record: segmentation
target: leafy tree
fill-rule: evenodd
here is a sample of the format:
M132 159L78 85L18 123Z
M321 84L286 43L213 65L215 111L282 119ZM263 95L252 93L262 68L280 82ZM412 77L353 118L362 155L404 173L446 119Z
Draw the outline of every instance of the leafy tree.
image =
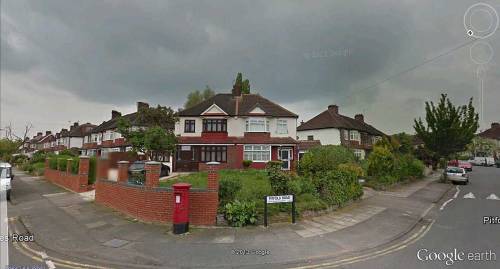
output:
M449 159L453 154L466 150L466 145L471 142L479 126L479 116L476 112L472 104L472 97L469 101L469 105L458 106L454 106L446 94L442 94L437 106L432 102L426 102L426 125L421 118L414 120L414 128L418 137L422 139L426 148L435 153L435 158L440 158Z
M4 159L6 160L13 154L17 151L22 142L21 140L13 140L5 138L1 139L0 140L0 159Z
M169 107L158 106L157 107L143 108L138 111L137 119L133 127L131 122L123 117L119 118L117 126L118 130L131 145L134 152L138 152L147 153L153 151L164 151L173 152L176 144L176 137L174 133L174 126L178 119L177 113Z
M242 94L250 94L250 83L248 79L243 80L242 73L238 73L235 82L235 88L240 88Z
M201 92L198 90L193 91L188 94L187 99L184 105L184 109L186 109L194 106L214 96L215 92L207 85L205 89Z
M392 136L391 139L395 141L396 142L392 144L397 144L397 146L396 150L401 154L409 154L413 152L413 145L412 140L413 142L412 136L409 135L403 132L399 133Z
M494 142L491 141L487 139L480 137L475 137L472 141L472 142L467 145L467 151L474 156L478 156L483 155L488 156L492 156L497 148Z

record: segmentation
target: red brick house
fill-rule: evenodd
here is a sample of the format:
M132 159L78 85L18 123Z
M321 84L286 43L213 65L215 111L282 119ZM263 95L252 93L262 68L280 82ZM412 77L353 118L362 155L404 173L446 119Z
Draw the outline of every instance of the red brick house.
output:
M212 161L221 162L222 167L239 169L243 167L243 160L252 160L252 168L264 168L267 162L271 160L283 160L283 170L294 169L297 157L296 124L298 116L277 104L257 94L242 94L240 89L234 86L231 94L219 94L192 107L179 112L179 121L175 127L175 133L178 137L178 145L174 162L174 171L194 171L203 170L203 164Z
M297 129L297 134L300 140L319 140L322 145L343 145L353 150L355 155L360 159L364 159L367 153L371 151L374 143L382 138L385 134L369 124L365 122L363 114L355 114L354 118L348 117L339 113L339 109L337 105L330 105L326 110L306 122L303 122Z

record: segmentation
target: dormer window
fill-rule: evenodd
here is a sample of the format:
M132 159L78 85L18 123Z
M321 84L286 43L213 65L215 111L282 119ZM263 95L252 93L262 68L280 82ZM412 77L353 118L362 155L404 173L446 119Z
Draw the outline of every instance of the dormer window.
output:
M269 132L269 120L261 118L251 118L246 120L246 132Z

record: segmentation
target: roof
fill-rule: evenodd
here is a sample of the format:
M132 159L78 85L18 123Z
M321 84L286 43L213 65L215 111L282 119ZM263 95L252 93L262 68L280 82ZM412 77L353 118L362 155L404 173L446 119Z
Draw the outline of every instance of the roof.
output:
M500 124L492 124L491 128L479 133L479 136L483 138L487 138L491 139L500 140Z
M38 143L40 143L48 141L54 141L55 139L54 135L53 134L49 134L47 135L46 135L42 137L38 140Z
M121 118L128 120L131 124L135 126L139 125L138 120L138 112L134 112L129 114L128 114L114 118L104 122L96 127L92 129L91 133L97 133L102 132L108 130L117 128L118 120Z
M69 132L69 136L72 137L82 137L89 133L93 132L92 131L96 126L96 125L88 123L87 123L80 125L76 126L71 130Z
M296 118L299 116L258 94L243 94L240 96L235 96L232 94L221 93L223 94L218 94L190 108L188 108L179 112L179 116L199 116L215 104L230 116L251 116L256 114L250 112L256 108L259 108L265 112L261 115L276 117L292 117Z
M301 150L308 150L314 147L320 146L322 145L320 141L321 140L299 140L298 149Z
M314 117L308 121L300 125L297 129L297 131L313 130L331 128L356 130L368 133L374 135L384 136L385 134L372 126L362 121L351 118L334 112L327 109L321 113Z

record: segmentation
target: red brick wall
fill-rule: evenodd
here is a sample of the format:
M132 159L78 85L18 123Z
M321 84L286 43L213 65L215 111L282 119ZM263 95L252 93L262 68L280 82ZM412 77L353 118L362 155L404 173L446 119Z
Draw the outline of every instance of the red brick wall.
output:
M88 191L88 176L84 175L76 175L69 173L51 169L46 166L44 173L44 178L48 181L52 183L75 192L83 192Z
M169 188L149 188L141 186L134 186L123 183L104 180L98 180L96 183L96 192L95 201L99 203L146 222L172 223L173 201L173 191ZM190 223L194 225L215 225L218 203L218 191L209 191L191 190L190 195Z

